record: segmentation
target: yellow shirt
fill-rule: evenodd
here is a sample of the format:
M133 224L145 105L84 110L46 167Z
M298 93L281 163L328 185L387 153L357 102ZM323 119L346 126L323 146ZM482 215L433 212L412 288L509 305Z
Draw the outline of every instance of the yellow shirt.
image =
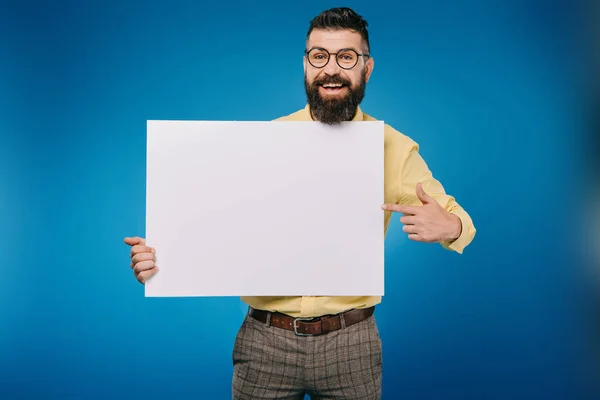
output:
M417 206L422 204L416 194L416 186L418 182L422 182L424 191L436 200L449 212L458 216L462 223L462 232L459 238L452 242L440 242L444 248L460 253L474 238L476 231L470 217L452 196L446 194L442 185L432 175L426 164L418 152L418 144L412 140L385 123L384 134L384 200L386 204L401 204ZM289 297L275 296L252 297L247 296L240 299L254 308L284 313L294 317L311 317L338 313L355 308L365 308L381 303L381 296L340 297L314 296L297 296ZM312 121L308 104L304 109L278 119L275 121ZM364 113L359 107L353 121L376 121L376 119ZM387 231L392 213L385 211L384 216L384 235Z

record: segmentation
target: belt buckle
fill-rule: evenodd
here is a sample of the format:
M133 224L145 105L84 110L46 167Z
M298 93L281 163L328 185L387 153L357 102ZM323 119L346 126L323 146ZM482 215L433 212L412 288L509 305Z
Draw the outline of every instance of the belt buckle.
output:
M314 334L308 333L302 333L298 332L298 327L297 322L300 321L311 321L315 318L307 318L297 317L299 318L294 318L293 322L293 326L294 332L297 336L314 336Z

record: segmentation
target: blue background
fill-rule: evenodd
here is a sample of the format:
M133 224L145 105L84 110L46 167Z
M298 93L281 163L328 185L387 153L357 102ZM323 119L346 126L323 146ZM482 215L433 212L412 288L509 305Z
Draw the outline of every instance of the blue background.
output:
M145 131L147 119L271 120L304 107L302 55L309 19L338 2L169 2L165 1L29 2L2 2L0 18L0 398L226 398L230 397L232 343L246 309L238 298L147 299L131 273L124 236L145 234ZM384 349L384 399L575 399L592 397L593 371L589 348L591 332L582 289L572 217L585 187L579 158L584 149L578 117L582 11L568 1L505 0L501 1L345 2L369 20L375 68L362 109L415 139L433 172L472 216L479 233L461 257L436 246L408 242L396 217L386 241L386 296L377 313Z

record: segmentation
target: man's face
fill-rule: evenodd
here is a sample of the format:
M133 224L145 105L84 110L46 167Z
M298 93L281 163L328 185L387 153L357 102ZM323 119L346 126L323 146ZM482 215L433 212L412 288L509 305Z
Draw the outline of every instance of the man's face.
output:
M309 106L313 114L313 118L326 124L337 124L343 121L349 121L354 117L357 108L364 96L366 84L371 74L373 67L373 59L357 56L356 65L349 69L354 63L352 59L353 54L349 52L331 55L325 67L319 68L326 61L327 53L321 50L314 50L304 57L305 87ZM320 30L314 29L308 38L306 50L324 49L331 53L336 53L344 49L352 49L358 54L363 54L368 52L360 34L349 30ZM341 67L336 60L340 61Z

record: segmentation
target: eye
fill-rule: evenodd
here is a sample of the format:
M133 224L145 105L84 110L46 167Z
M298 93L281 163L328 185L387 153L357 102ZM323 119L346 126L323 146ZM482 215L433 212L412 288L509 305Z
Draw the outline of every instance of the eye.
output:
M353 61L356 57L356 56L353 52L349 51L343 51L345 52L341 52L338 56L339 59L343 61Z
M311 59L316 60L323 60L329 58L329 55L327 51L323 49L319 48L312 48L308 53L308 55Z

